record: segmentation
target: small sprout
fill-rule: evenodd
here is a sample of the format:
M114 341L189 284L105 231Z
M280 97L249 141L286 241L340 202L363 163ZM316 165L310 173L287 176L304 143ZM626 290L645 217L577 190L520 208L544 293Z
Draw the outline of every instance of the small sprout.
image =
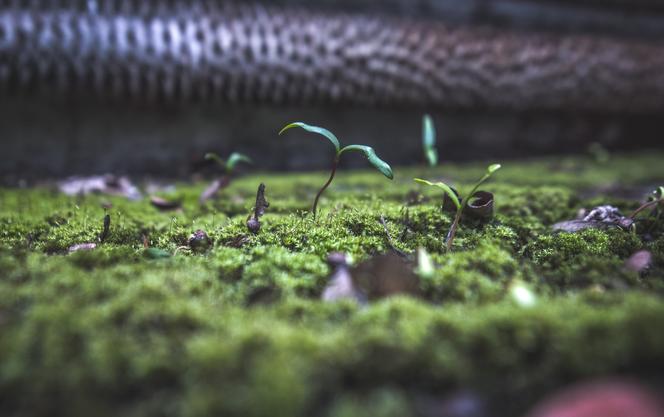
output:
M226 187L230 184L232 176L234 175L237 164L243 162L250 164L254 162L248 157L240 153L234 152L229 157L226 162L215 153L207 153L204 158L207 160L215 161L225 172L223 176L214 180L203 192L199 198L199 202L202 204L213 197L222 189Z
M110 215L106 214L104 217L103 222L103 228L101 233L99 237L99 240L102 244L108 236L110 230L110 226L111 220Z
M212 241L209 237L205 231L199 229L193 233L190 237L188 241L189 246L193 252L201 253L206 251L212 246Z
M652 195L649 197L647 202L643 204L632 213L628 218L634 219L637 215L646 210L652 208L656 210L659 205L664 206L664 186L660 186L657 190L653 191Z
M456 208L456 214L445 240L446 244L447 250L451 250L458 226L460 222L462 214L467 207L474 211L481 207L480 212L487 213L489 206L492 213L493 207L493 195L489 193L486 194L478 192L478 187L491 177L491 175L501 168L501 164L493 164L488 167L486 172L482 178L477 182L469 193L463 199L459 199L458 195L454 189L445 183L439 182L434 183L423 179L415 178L414 181L422 184L439 187L452 202ZM471 204L471 198L475 199ZM481 201L479 204L478 199Z
M222 169L224 169L227 175L231 175L234 171L236 166L239 162L244 162L249 164L253 164L253 161L247 156L240 153L234 152L229 157L227 161L225 161L215 153L207 153L204 158L207 160L215 161Z
M247 222L247 226L250 231L255 234L259 232L261 226L260 222L260 218L265 212L269 205L264 195L265 191L265 186L262 182L258 188L257 192L256 201L253 214L248 218Z
M336 153L334 158L330 177L320 190L316 196L312 208L312 212L315 219L318 201L320 197L325 190L331 183L336 173L341 155L347 151L358 151L364 153L370 163L385 176L389 179L393 179L393 173L391 167L384 161L380 159L371 147L363 145L349 145L342 148L339 141L333 133L326 129L299 122L292 123L284 127L279 133L280 136L286 131L292 128L298 127L310 132L318 134L328 139L335 148Z
M429 165L430 166L436 166L438 162L438 152L436 148L436 132L434 124L432 118L428 115L423 116L423 128L422 133L423 149L425 158Z

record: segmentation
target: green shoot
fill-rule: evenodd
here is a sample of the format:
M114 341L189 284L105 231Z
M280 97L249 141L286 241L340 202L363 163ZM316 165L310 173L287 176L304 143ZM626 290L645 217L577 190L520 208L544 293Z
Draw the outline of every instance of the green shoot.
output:
M345 147L341 147L340 143L336 136L328 130L323 128L314 126L299 122L286 125L279 133L280 136L286 131L292 128L299 127L309 132L318 134L328 139L335 148L335 155L333 161L330 177L320 190L316 196L312 208L312 213L315 218L319 198L331 183L336 173L341 155L345 152L350 151L355 151L362 152L373 166L387 178L393 179L393 173L391 167L384 161L378 157L373 148L363 145L349 145Z
M221 168L225 170L228 175L232 174L234 171L236 166L239 162L243 162L251 164L253 162L250 158L245 155L235 152L229 156L228 161L225 161L216 154L214 153L207 153L204 158L207 160L211 160L216 162Z
M434 124L432 118L428 115L423 116L423 122L422 137L424 154L425 158L430 166L436 166L438 162L438 152L436 148L436 132Z
M445 240L447 251L451 250L453 243L464 209L469 203L470 199L474 196L480 186L492 176L497 170L501 168L501 164L493 164L488 167L486 172L482 178L477 182L469 193L460 201L457 195L451 187L445 183L439 182L434 183L423 179L415 178L414 181L423 184L437 187L443 190L444 193L447 194L454 203L457 209L456 214Z
M664 186L659 186L657 190L653 191L652 195L647 202L642 205L633 212L629 217L633 219L641 212L650 208L655 207L661 204L664 206Z

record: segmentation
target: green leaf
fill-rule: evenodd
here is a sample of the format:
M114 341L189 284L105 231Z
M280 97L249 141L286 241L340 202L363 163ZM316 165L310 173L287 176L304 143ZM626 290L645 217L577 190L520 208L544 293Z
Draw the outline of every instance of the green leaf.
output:
M422 135L424 153L427 160L430 166L435 166L438 162L438 153L436 147L436 133L434 125L432 119L428 114L423 117L423 137Z
M292 128L298 127L310 132L319 134L327 138L335 147L337 154L340 153L340 144L338 139L333 133L326 129L319 127L310 125L300 122L295 122L297 123L292 123L284 127L279 133L280 136L286 131Z
M253 162L248 156L235 152L230 155L226 164L226 167L229 172L233 171L238 162L244 162L250 164L254 163Z
M461 204L456 194L451 187L446 184L442 182L438 182L434 183L423 179L418 178L414 178L414 181L418 183L437 187L443 190L450 198L456 206L457 210L461 208Z
M226 166L226 162L220 157L217 154L213 153L206 153L204 157L205 160L211 160L216 162L220 167L225 168Z
M393 179L393 173L390 165L378 157L373 148L369 146L361 145L350 145L345 147L339 151L339 155L346 151L359 151L364 153L370 163L385 176L390 179Z
M499 164L492 164L492 165L488 167L487 172L488 175L490 175L492 174L501 168L501 165Z

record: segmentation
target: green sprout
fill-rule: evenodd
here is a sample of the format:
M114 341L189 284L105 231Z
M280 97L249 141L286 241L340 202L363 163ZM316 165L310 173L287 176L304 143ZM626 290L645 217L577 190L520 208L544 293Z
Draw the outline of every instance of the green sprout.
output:
M638 214L646 210L651 208L655 208L660 205L664 206L664 186L660 186L657 190L653 191L653 192L648 201L635 210L629 217L634 220Z
M315 219L316 213L319 198L331 183L334 177L339 164L340 158L343 153L347 151L358 151L364 153L370 163L387 178L393 179L393 173L391 167L384 161L379 158L372 147L361 145L349 145L342 148L338 139L333 133L326 129L299 122L289 124L282 129L279 133L280 136L286 131L292 128L298 127L310 132L321 135L329 140L335 148L336 152L333 161L330 177L320 190L316 196L312 208L312 212Z
M251 164L253 162L250 158L245 155L235 152L229 156L228 161L225 161L215 153L208 153L203 157L207 160L211 160L216 162L221 168L225 170L227 175L232 174L236 166L239 162L243 162Z
M430 166L436 166L438 162L438 152L436 148L436 132L434 124L432 118L428 115L423 116L423 122L422 137L424 154L425 158Z
M480 185L490 178L492 174L502 167L500 164L493 164L488 167L486 172L483 177L479 180L465 198L460 200L456 192L448 185L442 182L431 182L423 179L415 178L414 181L423 184L438 187L447 195L454 204L456 208L456 214L445 240L447 251L451 250L452 246L461 218L463 212L465 208L469 203L470 199L475 195Z

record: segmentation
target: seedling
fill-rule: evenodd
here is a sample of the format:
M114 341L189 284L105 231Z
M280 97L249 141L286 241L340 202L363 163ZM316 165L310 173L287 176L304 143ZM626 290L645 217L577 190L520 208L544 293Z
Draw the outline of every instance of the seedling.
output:
M315 219L319 199L322 194L328 187L334 178L342 154L347 151L358 151L364 153L370 163L387 178L393 179L393 173L391 167L384 161L378 157L373 148L363 145L349 145L342 148L338 139L333 133L326 129L298 122L285 126L279 133L280 136L286 131L292 128L298 127L310 132L318 134L328 139L335 148L336 152L333 161L330 177L317 194L312 207L312 212Z
M207 153L204 158L207 160L215 161L221 168L225 170L226 175L232 175L238 163L243 162L250 164L254 162L248 157L240 153L234 152L229 157L227 161L225 161L216 154L214 153Z
M210 160L214 161L225 171L225 175L216 179L204 190L199 199L199 201L202 205L206 201L211 198L221 190L229 185L237 164L241 162L248 163L253 163L250 158L240 153L234 152L229 157L226 162L215 153L207 153L204 158Z
M660 204L664 207L664 186L660 186L657 190L653 191L653 195L649 199L649 200L638 208L629 216L631 219L635 219L638 214L650 208L655 208Z
M490 178L492 174L502 167L500 164L493 164L488 167L486 172L483 177L479 180L465 198L460 200L456 192L448 185L442 182L431 182L423 179L415 178L414 181L423 184L438 187L450 198L456 208L456 214L445 240L447 251L451 250L452 246L464 209L468 206L470 199L475 196L480 185Z
M422 133L423 149L425 158L430 166L436 166L438 162L438 152L436 148L436 132L432 118L428 115L423 116L423 128Z

